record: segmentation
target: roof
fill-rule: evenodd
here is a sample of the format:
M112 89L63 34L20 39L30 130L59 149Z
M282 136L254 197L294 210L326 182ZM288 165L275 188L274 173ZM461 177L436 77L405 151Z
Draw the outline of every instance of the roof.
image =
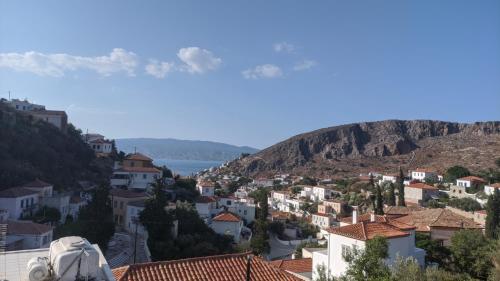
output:
M312 266L312 259L310 258L299 258L301 259L297 259L279 260L271 261L270 264L275 267L280 269L296 273L312 272L313 271Z
M7 234L14 235L23 235L21 234L30 235L40 235L48 232L52 230L52 227L47 225L42 224L34 223L30 221L19 221L9 220L7 223Z
M215 197L211 196L200 196L196 201L196 203L210 203L217 202L217 199Z
M203 181L199 181L197 184L198 186L209 187L215 187L215 183L212 181L202 180Z
M313 213L312 215L324 217L332 217L332 216L328 214L318 213Z
M128 202L127 205L135 207L139 207L140 208L145 207L146 200L138 200L136 201Z
M15 187L0 191L0 198L15 198L22 197L30 195L38 194L38 192L36 191L21 187Z
M65 111L51 110L34 110L29 112L29 113L35 115L61 115L66 116L66 112Z
M126 156L125 160L130 160L147 161L151 161L154 159L148 158L150 157L144 155L140 153L133 153Z
M102 139L98 138L100 139L91 140L90 143L102 144L106 143L107 144L109 144L113 142L106 140Z
M410 184L405 187L408 187L421 189L430 190L437 190L439 189L435 187L424 183L410 183Z
M436 171L432 169L428 168L417 168L413 171L417 172L432 173L436 173Z
M389 215L395 216L396 215L406 215L414 211L420 211L425 209L419 206L389 206L385 208L384 209L384 214Z
M417 231L426 232L430 231L431 227L463 228L467 228L476 229L483 228L478 224L473 221L473 220L452 212L451 210L439 209L427 209L425 210L412 212L405 216L395 219L393 221L415 226Z
M495 188L500 188L500 183L493 183L495 184L490 184L487 186Z
M147 173L158 173L162 172L158 169L154 167L123 167L119 169L116 171L121 172L130 172Z
M233 254L203 257L169 261L165 261L130 265L112 270L117 281L193 281L197 280L204 281L222 281L245 280L247 259L248 253ZM271 265L260 258L254 256L251 261L251 281L267 281L271 280L290 281L297 281L302 280L293 275Z
M127 198L136 198L147 197L147 194L143 192L138 192L130 190L126 190L117 188L110 190L110 194L111 196Z
M358 222L369 222L371 219L371 215L370 213L366 213L364 214L358 215ZM386 218L383 216L379 215L375 215L375 221L378 222L386 222ZM341 222L346 223L352 224L352 216L350 217L345 217L340 220Z
M38 188L44 188L42 187L52 186L52 184L45 182L37 178L37 179L24 185L23 186L23 187Z
M230 212L223 212L213 218L212 220L214 221L225 222L240 222L241 220L239 216Z
M401 230L394 226L384 222L361 222L355 224L338 227L329 229L328 232L335 234L344 236L355 239L364 241L372 239L377 236L388 238L395 238L409 236L410 233Z
M71 196L70 199L70 203L72 204L76 204L86 201L79 196Z
M487 182L483 179L479 177L475 176L466 176L468 177L463 177L456 180L469 181L473 181L485 183Z

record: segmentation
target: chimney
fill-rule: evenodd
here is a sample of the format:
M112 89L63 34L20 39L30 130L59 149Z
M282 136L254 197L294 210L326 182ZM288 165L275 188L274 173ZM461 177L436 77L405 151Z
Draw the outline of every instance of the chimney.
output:
M376 217L374 211L371 211L370 217L370 221L373 222L377 221L376 220Z
M352 219L352 224L354 224L358 223L358 215L357 211L358 207L356 205L354 208L353 206Z

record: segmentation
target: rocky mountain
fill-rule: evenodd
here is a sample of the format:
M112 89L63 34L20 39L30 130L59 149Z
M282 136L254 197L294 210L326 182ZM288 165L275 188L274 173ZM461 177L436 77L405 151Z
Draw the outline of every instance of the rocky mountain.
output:
M264 175L279 172L318 176L335 176L357 175L364 172L373 171L395 171L400 165L409 168L419 166L431 167L441 171L452 165L463 165L474 171L494 166L494 160L500 156L500 121L484 122L478 122L471 124L424 120L405 121L401 120L387 120L385 121L357 123L326 128L298 135L263 150L253 155L231 162L230 169L249 175Z
M243 153L251 154L257 152L257 149L245 146L236 146L223 143L205 141L181 140L168 138L164 139L144 138L130 138L126 139L116 139L116 144L118 149L128 153L132 152L136 149L141 152L155 159L195 160L218 161L227 161L232 160L238 157Z

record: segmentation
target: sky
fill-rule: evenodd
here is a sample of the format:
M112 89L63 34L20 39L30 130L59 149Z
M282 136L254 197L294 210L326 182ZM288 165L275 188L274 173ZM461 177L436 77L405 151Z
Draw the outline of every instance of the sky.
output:
M0 97L27 98L50 109L66 110L71 123L85 131L100 133L110 138L145 137L207 140L263 148L297 134L325 127L349 123L390 119L430 119L461 122L500 120L500 1L425 0L419 1L236 1L2 1L0 5Z

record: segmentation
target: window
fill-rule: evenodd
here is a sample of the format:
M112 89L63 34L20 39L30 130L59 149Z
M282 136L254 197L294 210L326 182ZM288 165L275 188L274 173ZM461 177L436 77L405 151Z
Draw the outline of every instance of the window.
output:
M244 215L247 215L247 210L244 210Z
M147 174L143 174L143 179L146 179L147 178Z
M345 257L350 254L350 246L342 244L341 246L342 252L342 257Z
M24 208L24 200L21 200L21 208Z
M31 204L29 205L33 205L34 203L34 198L31 198Z
M226 204L229 206L231 205L231 201L229 200L228 199Z
M120 204L120 209L123 209L123 201L121 201Z
M113 205L114 203L114 208L117 208L117 204L118 204L116 200L115 199Z

